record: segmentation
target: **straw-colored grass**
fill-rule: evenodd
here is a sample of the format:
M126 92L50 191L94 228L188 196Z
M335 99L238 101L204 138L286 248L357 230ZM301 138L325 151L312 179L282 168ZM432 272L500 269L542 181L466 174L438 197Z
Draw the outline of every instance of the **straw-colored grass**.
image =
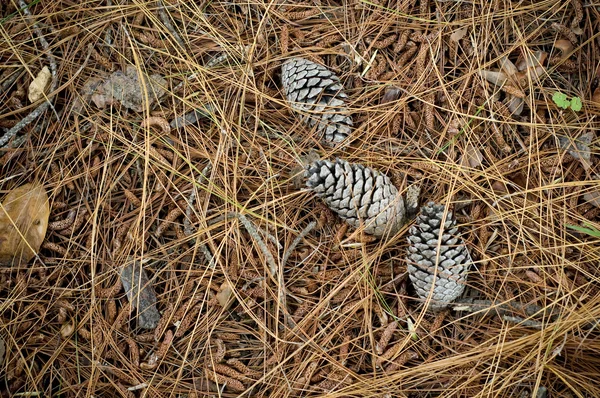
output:
M27 86L49 59L32 26L38 24L58 65L56 91L46 94L54 106L19 133L28 139L17 149L0 149L2 192L27 182L41 180L51 199L51 222L72 217L69 227L49 230L39 259L20 267L0 269L0 334L7 348L0 372L1 396L278 397L529 397L547 390L549 397L600 397L600 335L592 325L600 316L598 209L583 198L598 193L597 129L600 104L591 100L599 75L599 10L592 2L559 0L529 1L318 1L290 6L282 2L110 1L42 0L30 7L32 18L20 13L17 0L0 7L0 85L17 72L18 77L0 91L0 125L9 129L38 105L27 103ZM314 148L323 159L339 157L387 172L403 191L409 183L422 184L421 200L445 203L456 212L474 263L466 294L480 299L542 306L546 312L531 318L517 309L510 315L537 322L542 330L513 323L485 310L475 313L450 311L440 316L423 311L407 280L405 255L408 226L392 237L371 242L338 234L342 222L325 211L316 197L292 183L303 158ZM295 116L283 96L279 78L281 62L297 55L321 62L339 75L346 89L355 126L350 145L342 150L320 145L318 134ZM100 110L91 102L78 111L73 105L87 80L124 69L130 64L143 74L159 74L168 81L167 94L155 108L138 113L116 104ZM121 267L133 258L142 259L155 287L164 322L157 331L137 330L123 290L112 289ZM515 61L538 50L548 53L541 79L526 76L520 87L526 104L520 117L506 110L510 91L484 81L477 71L498 69L503 56ZM141 127L150 115L170 120L204 105L214 109L212 117L167 133L154 125ZM559 147L558 136L578 137L593 132L588 167ZM582 111L561 110L551 100L555 91L583 99ZM310 222L321 221L282 264L285 251ZM264 245L249 234L239 217L222 217L232 213L242 214L256 227ZM573 52L563 55L553 44L574 37ZM265 249L273 256L278 271L272 276ZM213 254L214 268L206 261L202 244ZM194 191L197 198L191 212L185 203ZM213 167L204 182L200 172L210 163ZM184 232L186 211L193 234ZM573 230L571 225L588 227L590 234ZM481 153L481 165L471 161L476 150Z

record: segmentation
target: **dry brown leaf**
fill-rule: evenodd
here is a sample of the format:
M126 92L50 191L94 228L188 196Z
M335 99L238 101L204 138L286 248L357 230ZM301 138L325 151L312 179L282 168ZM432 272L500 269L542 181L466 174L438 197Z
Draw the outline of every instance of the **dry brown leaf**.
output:
M28 98L31 103L36 102L44 96L45 92L49 86L51 79L51 73L48 67L44 66L42 70L38 74L31 83L28 90Z
M388 87L387 87L381 101L382 104L394 101L398 99L402 93L400 89L396 87L392 86Z
M458 42L465 37L468 31L468 27L464 27L457 30L451 34L450 39L451 40L455 42Z
M74 331L74 325L72 321L69 321L61 326L60 333L63 338L66 339L72 335Z
M568 40L562 39L555 41L554 47L560 50L561 52L561 59L567 59L570 54L573 51L574 47L572 43Z
M506 83L508 79L507 74L504 73L499 71L484 70L480 70L479 73L481 77L490 82L496 85L500 86Z
M123 287L126 291L127 297L133 308L137 308L137 324L139 328L148 329L155 329L161 317L156 307L157 299L152 285L143 266L141 261L134 260L129 264L121 269L120 276Z
M0 207L0 265L19 265L27 262L37 254L45 237L50 212L48 195L40 184L26 184L9 192Z
M216 294L216 298L219 303L221 307L226 308L231 302L231 298L233 294L233 292L231 286L228 282L224 282L219 288L219 292Z
M465 149L461 161L461 165L466 167L477 168L482 164L483 160L483 155L480 150L469 143Z
M546 52L539 50L531 53L527 52L521 55L517 61L516 66L519 72L524 72L528 69L535 68L542 66L546 59L548 55Z
M494 181L491 186L495 193L509 193L505 183L498 181Z
M600 106L600 87L599 87L595 89L592 98L592 102L593 102L598 106Z

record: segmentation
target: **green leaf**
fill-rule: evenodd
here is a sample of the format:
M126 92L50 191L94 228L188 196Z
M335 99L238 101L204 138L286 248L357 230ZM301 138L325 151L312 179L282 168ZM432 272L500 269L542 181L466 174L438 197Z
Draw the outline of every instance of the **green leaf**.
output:
M570 102L565 94L559 92L555 92L552 98L556 105L561 108L566 109L570 106Z
M582 102L580 98L578 97L573 97L571 101L570 102L571 109L576 112L580 111L582 108Z
M600 231L592 226L588 224L584 224L589 228L579 226L577 225L565 225L570 229L572 229L579 232L584 233L597 238L600 238Z

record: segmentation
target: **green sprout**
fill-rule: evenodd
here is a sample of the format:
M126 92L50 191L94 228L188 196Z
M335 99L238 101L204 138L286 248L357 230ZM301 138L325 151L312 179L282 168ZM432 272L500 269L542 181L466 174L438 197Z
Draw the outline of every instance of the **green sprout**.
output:
M586 223L584 223L584 227L577 225L566 225L567 227L568 228L576 231L582 233L584 233L593 237L600 238L600 231L590 224Z
M552 99L557 106L563 109L567 109L570 107L573 111L577 112L582 109L582 100L578 97L573 97L570 101L565 94L559 92L555 92Z
M582 102L580 98L578 97L573 97L571 101L571 109L576 112L580 111L582 108Z

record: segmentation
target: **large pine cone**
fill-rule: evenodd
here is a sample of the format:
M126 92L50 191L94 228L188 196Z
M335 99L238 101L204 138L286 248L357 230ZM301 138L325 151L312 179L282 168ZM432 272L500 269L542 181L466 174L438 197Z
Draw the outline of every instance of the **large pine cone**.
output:
M465 288L467 273L472 261L467 248L457 233L456 221L451 212L447 213L442 232L440 228L444 215L444 206L431 202L422 208L415 225L409 230L408 265L408 273L419 297L424 299L431 298L430 308L435 310L444 308L461 295Z
M338 77L326 68L314 62L301 58L293 58L282 64L282 83L285 94L293 109L301 113L306 114L305 119L311 127L318 124L317 130L324 134L323 141L333 143L339 143L346 139L351 132L352 120L348 114L344 101L347 97Z
M326 202L328 206L351 225L357 227L364 225L364 232L377 236L396 233L404 223L405 217L404 200L389 178L376 170L357 164L352 164L340 159L336 159L335 163L325 160L319 160L308 166L306 172L307 186Z

